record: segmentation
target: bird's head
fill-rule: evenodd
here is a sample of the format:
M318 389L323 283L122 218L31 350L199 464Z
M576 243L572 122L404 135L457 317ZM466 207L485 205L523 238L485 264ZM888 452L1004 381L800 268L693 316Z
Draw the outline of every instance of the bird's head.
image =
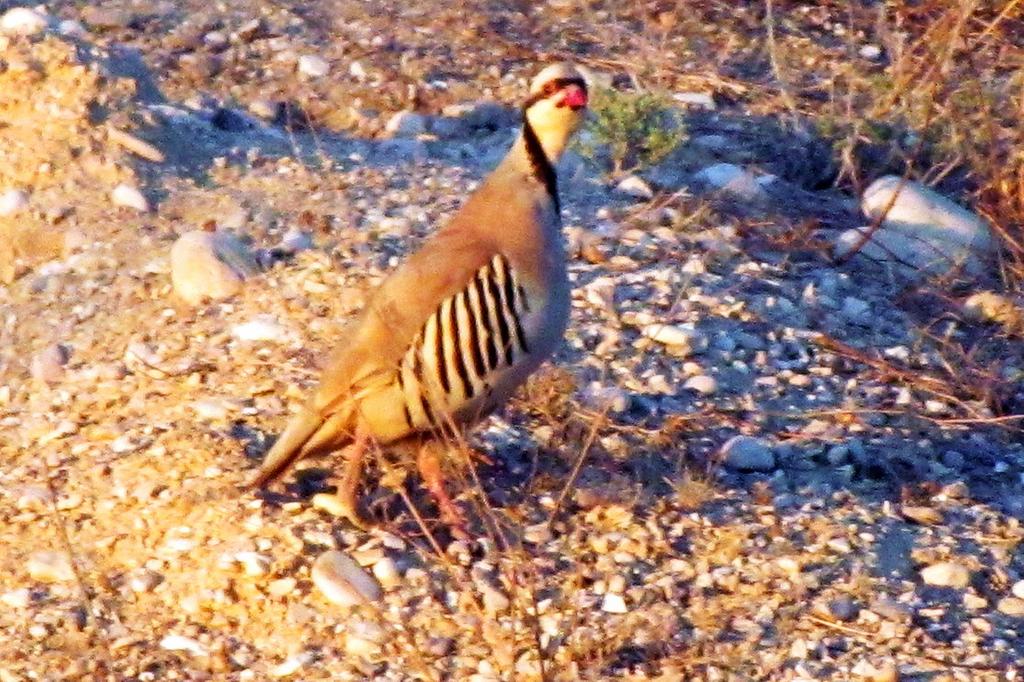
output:
M588 87L582 74L574 65L567 63L555 63L544 68L532 81L529 95L523 106L524 116L536 133L552 163L557 160L569 139L583 121L588 103Z

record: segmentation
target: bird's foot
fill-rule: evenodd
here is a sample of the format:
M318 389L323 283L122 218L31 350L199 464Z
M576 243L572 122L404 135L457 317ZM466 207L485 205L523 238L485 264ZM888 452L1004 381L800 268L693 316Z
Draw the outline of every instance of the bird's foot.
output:
M422 445L418 454L417 464L425 486L437 504L441 521L450 528L453 537L467 540L470 536L467 529L468 525L466 517L460 508L449 496L444 486L444 480L441 467L440 455L444 450L444 446L436 441L428 441Z
M334 516L346 519L360 530L369 530L373 525L364 518L359 509L357 493L362 475L362 466L366 454L368 439L360 430L357 434L354 442L347 448L345 468L343 478L337 492L333 494L323 493L315 495L312 500L313 506L328 512Z
M374 524L364 518L359 509L358 504L354 496L346 495L340 491L336 493L322 493L315 495L312 499L312 505L316 508L325 511L333 516L348 520L352 525L361 530L370 530Z
M459 505L452 500L446 493L441 495L434 493L433 495L437 504L440 515L440 519L449 529L454 538L462 540L467 540L471 537L468 531L468 522L466 517Z

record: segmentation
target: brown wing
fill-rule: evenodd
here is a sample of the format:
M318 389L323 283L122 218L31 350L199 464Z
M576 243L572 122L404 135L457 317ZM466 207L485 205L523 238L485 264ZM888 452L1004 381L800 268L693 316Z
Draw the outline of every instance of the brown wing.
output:
M512 178L492 175L466 203L447 225L432 236L385 280L371 298L362 314L345 331L341 346L330 360L313 400L313 408L325 415L333 412L340 403L379 381L389 381L419 331L444 300L463 290L482 266L496 254L506 250L518 251L537 244L537 196Z

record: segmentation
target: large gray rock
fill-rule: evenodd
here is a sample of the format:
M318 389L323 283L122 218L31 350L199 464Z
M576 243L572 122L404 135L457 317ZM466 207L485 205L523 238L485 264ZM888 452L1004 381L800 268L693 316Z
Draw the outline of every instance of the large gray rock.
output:
M195 305L207 300L221 300L234 295L239 291L245 278L255 275L259 270L257 263L245 244L229 233L217 232L193 231L182 235L171 249L171 275L175 293L187 303Z
M775 455L771 447L759 439L753 437L740 435L732 438L723 445L720 452L720 456L724 464L729 468L740 471L761 472L769 472L775 469Z
M961 265L968 274L977 276L985 271L993 252L995 241L988 225L980 217L920 183L908 181L900 188L901 179L896 176L884 176L870 185L862 196L862 210L869 219L882 222L858 254L870 259L893 264L908 273L943 274ZM862 227L841 233L834 247L836 258L846 257L861 241L870 228Z

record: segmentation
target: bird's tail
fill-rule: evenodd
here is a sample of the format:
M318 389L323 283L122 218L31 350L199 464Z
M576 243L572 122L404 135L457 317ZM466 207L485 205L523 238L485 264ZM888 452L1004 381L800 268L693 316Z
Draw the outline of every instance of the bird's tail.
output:
M290 421L284 431L267 454L259 471L245 486L250 489L261 487L275 479L282 474L296 461L309 451L308 446L324 425L324 418L314 410L304 407Z

